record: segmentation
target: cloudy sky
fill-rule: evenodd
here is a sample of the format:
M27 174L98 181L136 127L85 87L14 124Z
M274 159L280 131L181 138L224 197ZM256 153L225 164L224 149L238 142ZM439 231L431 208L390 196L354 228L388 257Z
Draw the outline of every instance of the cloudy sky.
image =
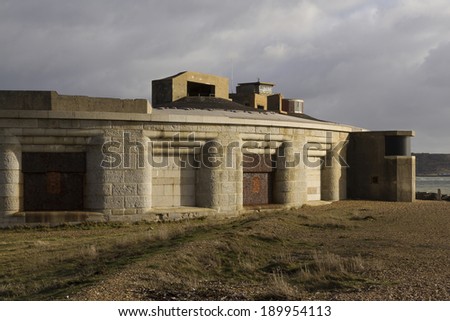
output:
M243 0L239 1L193 0L107 0L0 0L0 89L56 90L62 94L70 94L130 98L151 98L150 80L172 75L184 69L232 77L234 83L260 80L276 83L275 89L286 97L305 99L306 113L316 117L373 129L414 129L413 152L450 152L450 2L446 0L283 0Z

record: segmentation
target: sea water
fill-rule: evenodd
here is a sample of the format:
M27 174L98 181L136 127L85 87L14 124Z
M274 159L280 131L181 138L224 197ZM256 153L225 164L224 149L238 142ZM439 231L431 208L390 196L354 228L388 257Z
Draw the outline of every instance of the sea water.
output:
M437 193L437 189L441 189L442 194L450 194L450 177L416 177L416 191L419 192L432 192Z

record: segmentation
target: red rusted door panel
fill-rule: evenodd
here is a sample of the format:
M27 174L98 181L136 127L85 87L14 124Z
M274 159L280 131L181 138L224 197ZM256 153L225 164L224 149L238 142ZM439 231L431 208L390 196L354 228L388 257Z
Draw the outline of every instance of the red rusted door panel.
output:
M243 184L243 201L244 205L257 205L270 204L272 200L272 173L244 173L243 175L244 179Z

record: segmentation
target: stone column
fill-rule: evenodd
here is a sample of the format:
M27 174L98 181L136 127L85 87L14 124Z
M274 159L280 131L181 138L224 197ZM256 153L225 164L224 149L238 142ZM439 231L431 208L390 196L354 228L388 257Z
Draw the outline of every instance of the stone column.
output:
M235 191L236 193L236 210L240 210L243 209L243 179L244 181L243 174L243 155L241 147L243 142L239 141L239 148L234 148L233 146L233 155L235 163L235 167L231 175L234 175L234 180L236 187Z
M86 177L85 200L85 206L86 210L98 212L102 212L106 214L111 214L111 211L106 210L107 197L112 196L112 190L111 179L103 163L105 156L102 151L103 145L108 142L104 136L98 136L89 138L89 145L87 146L86 159ZM116 178L120 181L122 178Z
M149 149L150 143L150 139L141 135L141 133L137 133L135 138L131 138L130 146L125 146L124 156L125 160L128 158L130 162L126 167L126 160L124 163L123 184L113 184L113 196L124 196L124 214L131 214L142 215L148 213L152 207L152 186L153 174L152 167L149 161L149 153L152 153Z
M341 166L337 160L333 158L332 152L327 151L324 162L321 172L321 196L322 200L329 201L336 201L340 199L340 192Z
M14 137L6 136L2 136L0 143L0 216L10 215L19 212L21 209L23 201L21 194L21 148L18 140Z
M346 157L346 140L347 134L339 135L339 133L332 133L332 140L333 142L330 150L327 151L321 173L321 194L322 200L329 201L335 201L346 198L346 165L345 161Z
M236 140L229 139L217 141L208 141L202 148L202 154L200 168L197 174L196 187L196 202L197 206L215 209L219 212L228 213L239 211L242 207L243 201L243 190L242 157L240 149L240 143Z
M85 204L88 210L100 212L110 215L114 219L114 215L137 215L146 213L151 209L152 169L148 161L148 145L149 139L141 136L129 137L114 137L98 136L91 139L87 152L87 167Z
M275 173L274 190L274 203L283 204L291 206L302 206L306 201L306 172L300 148L301 144L298 142L292 142L285 142L279 147L277 161L277 168Z

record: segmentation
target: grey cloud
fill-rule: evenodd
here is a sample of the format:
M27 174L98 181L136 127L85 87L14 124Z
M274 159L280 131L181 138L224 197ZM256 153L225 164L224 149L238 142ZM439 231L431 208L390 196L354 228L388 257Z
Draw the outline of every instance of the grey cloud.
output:
M187 69L229 76L234 68L234 83L260 79L277 83L276 89L288 97L300 97L306 100L306 111L316 117L374 129L400 128L417 130L414 146L416 151L450 152L450 145L438 137L449 137L450 131L448 124L450 95L447 89L450 84L449 46L450 15L446 1L373 1L353 0L331 1L277 1L269 0L234 3L207 0L133 1L78 1L32 0L12 1L0 0L0 87L4 89L51 89L68 94L121 97L150 97L150 81Z

